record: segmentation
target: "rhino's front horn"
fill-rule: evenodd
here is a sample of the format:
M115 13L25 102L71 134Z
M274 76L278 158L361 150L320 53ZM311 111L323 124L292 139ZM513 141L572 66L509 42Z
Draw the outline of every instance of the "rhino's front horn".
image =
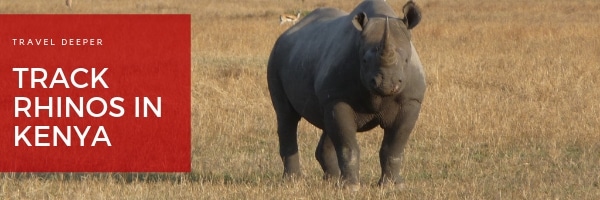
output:
M395 48L393 44L389 38L389 21L387 16L386 18L385 27L382 40L380 45L382 50L381 53L381 60L383 65L385 66L389 65L397 63L396 62L395 52L394 50Z

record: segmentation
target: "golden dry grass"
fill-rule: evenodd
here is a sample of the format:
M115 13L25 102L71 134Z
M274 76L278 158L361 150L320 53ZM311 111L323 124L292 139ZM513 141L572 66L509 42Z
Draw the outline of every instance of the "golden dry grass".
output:
M294 183L281 182L282 165L279 158L274 116L266 84L265 68L271 47L276 39L288 26L278 26L278 14L308 11L320 6L334 6L348 11L360 1L278 0L202 0L193 2L169 0L160 1L74 0L71 10L58 1L0 1L0 12L9 13L192 13L192 131L192 172L188 174L17 174L11 173L0 176L0 199L40 199L45 198L100 199L358 199L600 199L600 40L600 2L593 0L543 0L535 1L503 0L486 1L468 0L420 0L424 18L412 33L427 74L428 88L421 116L407 147L402 172L406 179L406 190L390 191L373 186L379 177L378 152L382 130L375 130L358 135L361 148L361 181L363 185L359 193L349 193L320 180L322 173L313 155L320 131L302 120L299 130L300 149L305 179ZM405 1L388 0L398 11Z

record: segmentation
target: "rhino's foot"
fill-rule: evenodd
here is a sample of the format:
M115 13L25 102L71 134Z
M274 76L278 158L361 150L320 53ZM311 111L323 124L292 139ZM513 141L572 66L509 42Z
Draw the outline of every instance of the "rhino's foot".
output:
M382 179L378 182L378 186L384 188L394 190L403 190L406 186L402 177L400 176L398 176L395 180L389 179Z
M344 188L352 192L358 192L360 189L360 184L356 183L358 184L348 184L344 185Z
M340 174L338 169L337 173L335 172L331 173L333 172L328 172L326 171L323 176L323 179L328 181L333 180L338 180L340 178Z
M379 187L386 190L391 191L397 191L404 190L406 188L406 184L404 183L390 183L386 184L379 184Z
M340 188L343 189L353 192L356 192L360 190L360 186L361 187L359 182L353 183L345 181L338 181L336 185Z
M298 180L302 179L303 175L301 172L287 172L283 174L283 181L288 182L294 182Z

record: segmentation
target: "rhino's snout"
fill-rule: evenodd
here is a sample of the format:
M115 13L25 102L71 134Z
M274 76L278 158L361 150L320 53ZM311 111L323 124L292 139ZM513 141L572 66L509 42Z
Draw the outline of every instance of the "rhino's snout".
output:
M370 82L370 86L372 90L382 95L387 96L396 94L400 92L401 87L402 83L402 79L400 78L390 78L390 80L386 79L380 74L371 79Z

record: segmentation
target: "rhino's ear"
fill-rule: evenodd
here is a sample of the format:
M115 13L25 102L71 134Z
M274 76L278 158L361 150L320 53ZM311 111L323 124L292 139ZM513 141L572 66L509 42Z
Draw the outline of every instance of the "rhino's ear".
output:
M358 14L357 14L352 21L353 24L357 30L362 31L366 24L368 20L366 13L362 12Z
M403 21L406 25L408 29L412 29L413 28L420 22L421 18L421 12L419 7L411 0L404 5L403 10L405 16L404 17Z

